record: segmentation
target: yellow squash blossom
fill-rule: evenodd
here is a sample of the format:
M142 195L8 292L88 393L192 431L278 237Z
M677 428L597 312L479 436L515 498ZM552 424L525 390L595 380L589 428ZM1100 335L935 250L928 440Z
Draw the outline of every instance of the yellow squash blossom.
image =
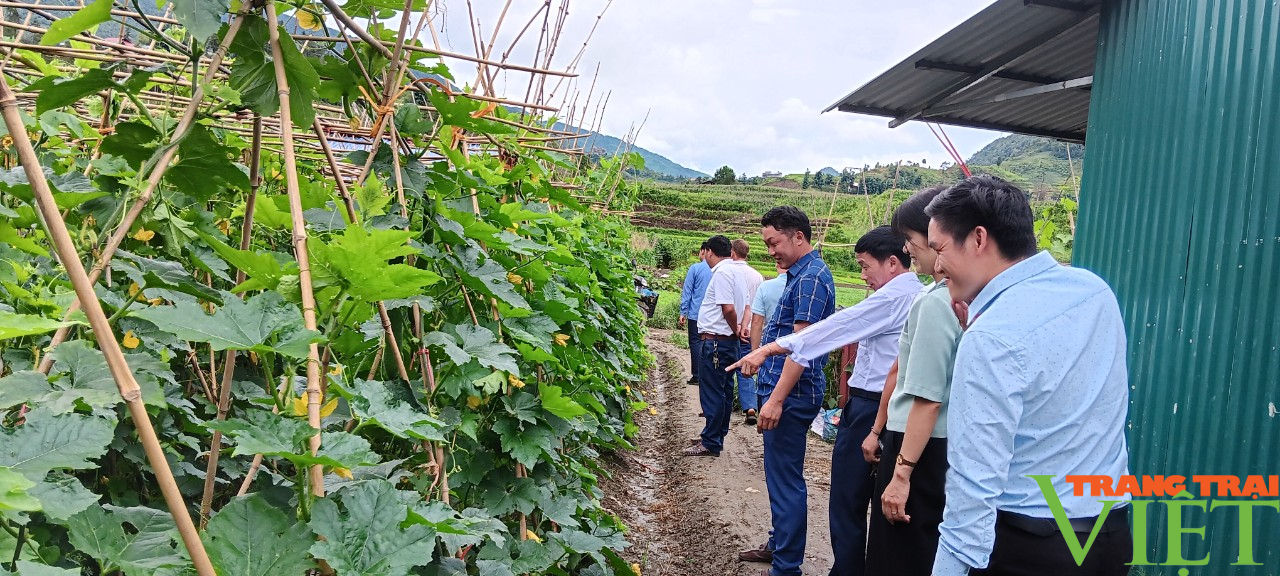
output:
M637 563L633 563L629 565L631 569L634 572L635 576L641 576L641 566Z
M129 349L136 349L141 343L139 338L135 336L132 330L128 330L124 335L121 341L121 345Z
M525 382L520 379L512 374L508 374L508 380L511 386L517 388L522 388L526 385Z
M145 242L149 242L155 235L156 232L142 228L137 231L132 237L137 240Z
M227 219L220 219L217 223L217 227L225 236L229 236L230 230L230 221Z
M468 396L466 403L469 408L474 410L480 406L482 402L481 398L476 396Z
M560 333L556 333L554 336L555 344L562 346L566 346L569 339L568 335Z
M533 530L526 529L525 535L526 539L534 541L541 544L543 540L532 531Z
M334 468L333 470L334 474L344 479L351 480L353 479L353 475L351 471L346 468Z
M300 417L304 417L308 415L308 406L307 393L304 392L293 400L292 407L294 415ZM335 397L326 402L321 408L320 413L321 418L327 417L333 413L337 406L339 398Z
M656 416L658 413L656 409L657 408L651 407L649 409L649 413Z
M518 285L523 281L522 276L514 273L508 273L507 277L510 283Z

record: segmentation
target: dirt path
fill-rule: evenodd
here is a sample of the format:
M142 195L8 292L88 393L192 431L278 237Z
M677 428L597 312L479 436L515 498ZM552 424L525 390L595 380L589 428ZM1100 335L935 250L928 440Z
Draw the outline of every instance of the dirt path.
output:
M647 345L657 361L643 392L656 414L644 414L639 420L641 431L636 440L636 451L618 454L609 465L615 475L605 485L605 507L619 514L631 529L627 539L634 544L624 555L641 565L645 576L759 575L768 565L738 562L737 551L758 546L766 539L771 522L763 472L762 439L753 427L744 425L741 416L735 415L721 458L681 458L680 453L700 431L704 421L699 416L697 387L684 384L689 374L689 352L670 343L671 331L652 330ZM827 511L830 482L830 446L811 434L806 464L809 495L808 541L804 572L813 575L826 574L831 564Z

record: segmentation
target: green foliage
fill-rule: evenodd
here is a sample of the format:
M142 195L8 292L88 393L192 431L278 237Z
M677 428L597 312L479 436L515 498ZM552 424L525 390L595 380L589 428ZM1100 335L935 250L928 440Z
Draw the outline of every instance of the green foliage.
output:
M112 0L94 0L84 8L73 13L72 15L60 18L53 22L41 40L42 45L55 45L68 39L103 22L110 20L110 12L113 4Z
M382 145L372 159L372 176L353 189L354 218L319 160L302 150L299 193L315 300L316 330L307 330L282 161L269 147L261 155L262 181L251 197L244 135L222 127L240 108L269 116L280 109L266 22L251 15L230 47L230 79L204 87L214 97L187 132L176 133L177 110L148 108L140 92L190 97L191 67L130 72L100 67L65 75L52 66L29 86L42 113L25 119L79 253L98 255L164 150L177 145L176 159L95 288L122 347L185 501L200 502L213 432L223 436L219 465L213 470L210 519L202 537L219 574L300 574L325 562L341 574L467 573L630 574L615 551L626 546L620 523L601 506L601 452L629 448L641 399L633 390L649 364L630 266L629 225L587 206L634 207L642 188L621 178L625 167L643 167L640 155L621 154L588 166L575 193L554 184L574 165L559 154L520 147L532 133L499 121L516 119L507 109L437 91L404 96L390 119L417 150L441 151L445 160ZM74 297L33 207L30 186L10 153L0 151L10 168L0 172L0 521L4 569L16 545L22 573L183 574L190 565L105 360L78 314L62 322ZM321 96L360 115L369 112L353 101L365 73L384 79L387 61L360 48L308 58L284 35L284 59L294 125L309 129ZM183 1L173 6L190 46L199 51L222 39L229 3ZM319 430L308 422L307 357L313 343L320 349L323 398ZM404 3L368 0L343 5L364 19ZM454 148L454 137L493 139L465 157ZM236 496L255 454L264 460L245 497ZM246 251L233 247L250 208L255 216ZM322 467L327 496L313 496L308 467ZM69 339L48 352L50 330L69 326ZM672 259L686 259L689 244L683 240L663 246ZM226 414L216 405L225 373L230 376ZM34 370L47 353L55 360L49 377ZM106 136L94 128L100 113L113 121ZM72 115L87 108L96 118L92 124ZM428 102L435 111L424 113L409 102ZM152 84L158 73L180 82ZM521 525L543 540L525 540Z
M736 179L736 175L733 169L726 165L716 170L716 171L712 179L712 184L733 184Z

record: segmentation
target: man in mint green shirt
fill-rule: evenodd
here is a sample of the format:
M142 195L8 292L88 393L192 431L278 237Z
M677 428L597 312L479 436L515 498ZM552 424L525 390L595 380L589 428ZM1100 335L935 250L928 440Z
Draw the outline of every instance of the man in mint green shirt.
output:
M864 457L874 462L877 448L882 445L869 525L866 574L890 574L908 576L929 576L933 565L945 501L947 407L955 355L963 331L952 309L949 290L934 269L938 254L927 246L928 221L923 208L947 187L937 187L919 193L906 200L894 214L893 224L897 232L906 238L905 249L917 263L917 272L933 276L935 282L923 289L912 304L899 343L898 361L889 377L876 420L863 446Z

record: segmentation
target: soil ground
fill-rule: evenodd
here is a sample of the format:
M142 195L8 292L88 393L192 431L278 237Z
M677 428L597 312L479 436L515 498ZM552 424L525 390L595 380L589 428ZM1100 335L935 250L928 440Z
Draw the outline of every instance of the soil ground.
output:
M642 413L635 451L616 454L608 464L613 474L604 487L606 507L619 515L629 527L628 540L633 544L623 555L641 565L644 576L759 575L768 565L738 562L737 552L758 546L767 539L770 517L764 476L762 439L753 426L744 425L742 415L735 414L721 458L683 458L680 453L703 427L696 386L686 385L689 374L689 352L672 344L670 330L652 330L647 344L656 361L642 392L655 413ZM810 434L805 468L809 494L808 541L803 569L807 575L827 574L831 563L828 523L831 445Z

